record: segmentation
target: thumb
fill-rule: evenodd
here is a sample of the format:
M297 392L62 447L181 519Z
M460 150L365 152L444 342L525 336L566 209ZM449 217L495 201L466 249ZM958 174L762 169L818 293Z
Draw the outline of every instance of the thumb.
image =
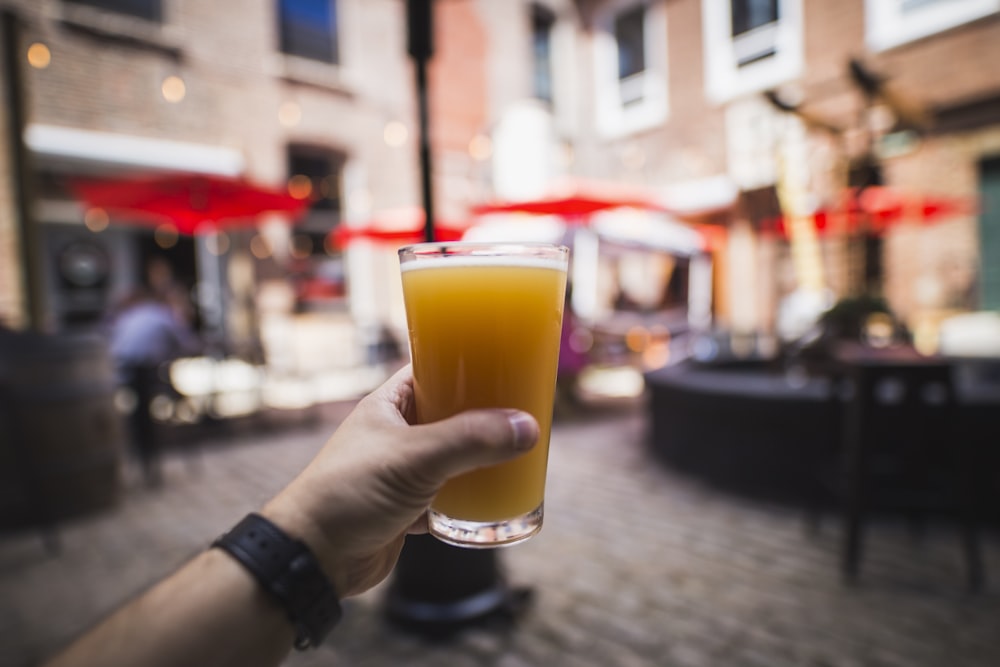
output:
M442 481L473 469L510 460L532 448L539 438L539 425L530 413L517 410L492 409L467 411L444 420L414 427L410 430L416 441L416 449L422 453L420 464L426 476Z

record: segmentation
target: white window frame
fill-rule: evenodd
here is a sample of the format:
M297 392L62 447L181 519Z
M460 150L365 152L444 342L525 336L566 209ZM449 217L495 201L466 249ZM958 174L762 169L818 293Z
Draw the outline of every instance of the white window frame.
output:
M868 48L875 52L887 50L964 24L1000 12L1000 0L953 0L929 2L904 12L902 0L865 0L865 37Z
M736 38L732 36L732 16L730 0L702 0L706 97L713 103L723 103L739 97L765 90L799 77L804 69L804 30L802 0L778 0L778 21L761 26ZM746 50L748 43L756 51L764 51L763 45L773 46L774 54L739 66L740 52Z
M594 60L595 120L598 133L605 138L616 138L649 129L664 123L669 114L667 67L667 24L666 3L662 0L615 0L606 4L594 17L594 31L593 44ZM634 75L629 84L641 90L641 100L627 105L622 102L618 72L618 51L614 31L615 20L617 16L640 5L645 5L644 26L645 70L640 74Z

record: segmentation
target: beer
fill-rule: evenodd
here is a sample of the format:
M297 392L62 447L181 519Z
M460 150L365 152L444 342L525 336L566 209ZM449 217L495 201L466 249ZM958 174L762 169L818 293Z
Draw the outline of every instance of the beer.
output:
M451 254L408 261L407 248L400 251L403 287L413 365L417 421L422 423L433 422L472 408L516 408L531 413L541 426L537 447L512 461L467 473L448 482L432 503L431 528L434 533L435 515L471 525L484 523L492 535L500 524L536 513L540 525L532 527L530 535L540 527L566 280L567 250L552 245L502 246L493 253L483 244L420 244L450 249ZM480 254L455 254L455 248L476 247Z

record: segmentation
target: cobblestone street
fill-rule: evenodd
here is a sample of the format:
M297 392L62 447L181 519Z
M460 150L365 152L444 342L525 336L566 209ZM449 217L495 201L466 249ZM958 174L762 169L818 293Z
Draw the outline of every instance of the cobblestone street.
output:
M625 408L557 422L553 437L544 529L535 539L500 552L500 562L512 584L533 588L533 602L513 625L471 628L447 641L429 642L384 621L385 584L345 603L345 618L322 649L290 656L287 665L347 665L627 667L637 666L814 667L992 667L1000 663L1000 547L995 531L985 537L988 589L977 597L964 594L958 537L948 526L930 525L920 544L895 524L875 524L870 533L861 586L846 589L837 575L837 526L831 520L818 535L807 535L800 510L732 497L684 478L654 462L645 445L646 425L641 408ZM150 490L129 478L125 497L116 510L61 526L62 553L49 557L35 532L3 536L0 550L0 665L19 667L36 664L104 614L180 564L281 487L310 459L350 404L326 406L319 423L256 431L169 456L164 487Z

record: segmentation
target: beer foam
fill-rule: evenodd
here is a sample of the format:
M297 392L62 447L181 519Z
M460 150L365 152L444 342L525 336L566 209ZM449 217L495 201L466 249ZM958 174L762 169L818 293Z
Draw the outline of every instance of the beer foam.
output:
M461 268L488 267L534 268L555 270L565 272L568 267L568 262L563 260L539 257L527 256L466 255L451 255L427 259L423 258L401 263L400 267L402 272L423 269Z

